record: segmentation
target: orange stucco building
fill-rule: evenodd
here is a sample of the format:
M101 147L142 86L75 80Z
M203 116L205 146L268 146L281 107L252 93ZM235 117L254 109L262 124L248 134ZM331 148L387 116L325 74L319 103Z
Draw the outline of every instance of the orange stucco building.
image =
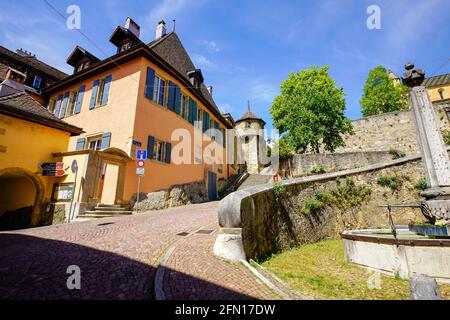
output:
M216 199L218 180L225 180L236 173L235 167L222 162L227 160L226 153L224 131L233 128L214 103L211 90L204 85L202 72L195 67L175 32L166 33L164 22L159 22L156 39L146 45L139 38L139 27L128 17L125 27L117 27L110 40L117 48L117 54L102 61L82 48L76 47L67 61L74 67L74 74L49 87L44 91L49 111L70 124L82 128L85 133L80 136L71 138L67 152L54 154L55 159L61 159L69 166L76 158L79 169L74 194L79 212L88 211L98 204L133 204L136 197L138 182L136 171L136 150L146 150L149 158L145 162L145 173L140 180L140 192L146 194L161 190L168 190L174 186L195 183L203 185L209 199ZM204 149L214 145L214 152L210 153L215 162L211 164ZM189 134L189 141L179 138L176 131ZM68 174L67 181L75 181L73 174ZM180 145L189 146L180 152Z

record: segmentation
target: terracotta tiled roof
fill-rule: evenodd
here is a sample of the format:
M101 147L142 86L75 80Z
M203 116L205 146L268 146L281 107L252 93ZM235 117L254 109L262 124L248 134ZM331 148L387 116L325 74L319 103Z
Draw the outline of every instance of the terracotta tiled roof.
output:
M0 45L0 53L13 59L19 62L30 66L48 75L60 80L68 76L67 74L55 68L50 66L34 57L29 57L23 56L12 51Z
M444 74L442 75L426 78L424 81L422 85L426 87L432 87L437 86L446 85L450 84L450 74Z
M55 116L25 92L0 97L0 113L6 114L42 124L72 133L73 135L77 135L83 132L81 128L71 125Z

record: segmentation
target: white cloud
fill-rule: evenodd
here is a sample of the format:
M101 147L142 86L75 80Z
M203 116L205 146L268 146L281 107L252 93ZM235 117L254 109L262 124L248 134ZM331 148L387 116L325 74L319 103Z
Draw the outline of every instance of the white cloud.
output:
M219 104L219 108L222 114L223 113L230 113L234 111L234 109L230 104L226 103L222 104Z
M277 86L259 81L255 81L250 87L250 91L252 99L262 102L267 103L272 103L279 90Z
M218 47L216 42L215 41L211 41L205 40L204 39L203 44L208 52L211 53L216 53L221 51L222 50Z
M219 64L212 61L205 56L200 54L192 54L192 60L195 66L203 70L203 71L215 73L228 74L243 73L247 71L245 67L239 66L237 65Z

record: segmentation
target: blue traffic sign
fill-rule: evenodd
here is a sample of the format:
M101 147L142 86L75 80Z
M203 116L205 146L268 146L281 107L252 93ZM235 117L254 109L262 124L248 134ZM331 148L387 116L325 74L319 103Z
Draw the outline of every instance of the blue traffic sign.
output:
M147 150L137 150L136 157L137 160L146 160L147 158Z

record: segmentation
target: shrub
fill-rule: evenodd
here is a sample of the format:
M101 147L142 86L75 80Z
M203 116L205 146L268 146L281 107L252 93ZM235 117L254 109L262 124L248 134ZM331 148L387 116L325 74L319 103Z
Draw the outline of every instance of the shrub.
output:
M426 190L428 186L426 180L422 178L417 181L415 185L415 189L422 191Z
M280 182L274 182L272 187L275 195L276 199L279 200L285 197L286 195L286 189L284 185Z
M377 183L382 186L391 188L393 190L399 190L402 184L402 177L395 174L394 175L384 176L382 176L377 179Z
M389 153L392 157L393 160L405 157L406 156L405 152L404 152L400 150L395 149L391 149L390 148Z
M310 171L310 173L315 174L322 174L326 173L326 171L324 167L320 165L318 166L313 167Z
M305 199L302 210L300 211L304 214L313 214L324 208L325 204L321 201L316 199Z

